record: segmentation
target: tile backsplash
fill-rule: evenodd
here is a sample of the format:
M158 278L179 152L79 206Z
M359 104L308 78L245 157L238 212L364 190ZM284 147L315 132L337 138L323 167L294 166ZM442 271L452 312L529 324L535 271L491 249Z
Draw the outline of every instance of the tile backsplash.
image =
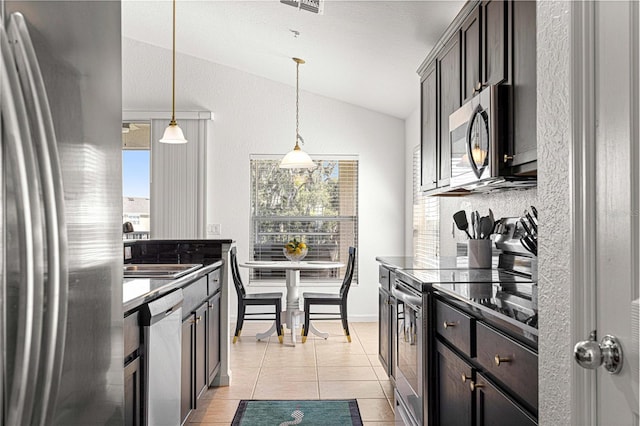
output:
M440 214L439 251L440 256L456 256L456 243L465 242L468 238L464 232L457 229L453 221L453 214L460 210L466 210L468 217L470 212L477 210L481 216L486 216L490 207L496 219L503 217L519 217L523 214L524 210L537 205L537 187L524 190L508 190L484 194L477 194L460 197L440 197Z

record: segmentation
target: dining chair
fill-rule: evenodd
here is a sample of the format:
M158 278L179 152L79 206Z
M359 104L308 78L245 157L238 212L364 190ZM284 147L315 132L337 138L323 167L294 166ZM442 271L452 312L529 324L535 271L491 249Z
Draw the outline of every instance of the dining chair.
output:
M310 327L310 320L335 320L337 315L340 317L347 340L351 342L347 318L347 298L353 276L355 263L356 247L349 247L349 257L345 274L339 293L303 293L304 305L304 324L302 332L302 343L306 342L307 337ZM311 312L311 306L339 306L339 312Z
M236 328L233 340L234 345L241 334L244 321L257 320L272 319L264 316L275 316L276 328L278 335L279 342L283 343L284 330L281 321L281 308L283 293L279 292L267 293L253 293L247 294L240 276L235 246L230 252L232 276L237 295L238 303L238 310ZM268 306L272 304L275 308L275 312L246 312L246 306ZM258 318L248 318L246 317L261 316Z

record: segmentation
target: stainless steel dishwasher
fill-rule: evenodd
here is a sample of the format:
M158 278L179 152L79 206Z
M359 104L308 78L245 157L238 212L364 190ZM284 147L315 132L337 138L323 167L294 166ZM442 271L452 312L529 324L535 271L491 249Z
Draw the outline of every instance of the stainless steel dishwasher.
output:
M145 424L149 426L180 426L181 377L182 313L183 296L182 289L177 290L143 306L141 313L141 320L144 327L145 389L144 393L145 405Z

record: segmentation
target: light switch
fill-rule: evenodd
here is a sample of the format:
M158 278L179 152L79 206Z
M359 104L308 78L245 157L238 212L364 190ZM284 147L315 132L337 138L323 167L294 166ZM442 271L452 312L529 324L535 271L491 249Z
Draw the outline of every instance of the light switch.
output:
M207 229L207 233L211 235L220 235L221 233L221 224L208 224Z

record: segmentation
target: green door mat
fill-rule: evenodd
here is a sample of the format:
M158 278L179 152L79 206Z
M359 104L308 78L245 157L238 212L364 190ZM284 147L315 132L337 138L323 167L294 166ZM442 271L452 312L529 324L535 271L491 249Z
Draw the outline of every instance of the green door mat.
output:
M354 398L349 400L241 400L231 426L287 426L291 425L314 426L363 426L357 402Z

